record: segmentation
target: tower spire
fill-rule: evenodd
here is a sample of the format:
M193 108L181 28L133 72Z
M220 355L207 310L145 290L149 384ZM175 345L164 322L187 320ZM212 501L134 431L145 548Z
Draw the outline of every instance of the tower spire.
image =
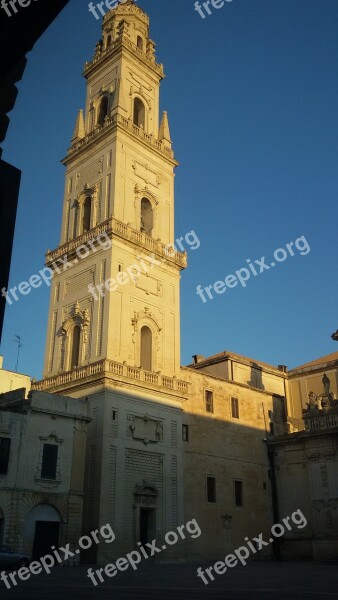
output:
M172 143L170 135L168 116L166 111L163 111L162 119L159 131L159 140L164 142L170 146L171 146Z
M71 141L71 142L75 142L85 137L85 131L84 118L83 111L84 110L80 109L77 118L76 123Z

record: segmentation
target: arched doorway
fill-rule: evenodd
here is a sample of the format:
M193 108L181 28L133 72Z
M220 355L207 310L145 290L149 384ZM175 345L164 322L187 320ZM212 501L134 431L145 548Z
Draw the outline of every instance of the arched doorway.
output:
M59 547L59 543L61 522L61 518L56 508L51 505L45 504L39 504L32 509L28 515L24 524L23 539L23 551L32 553L33 561L51 552L51 546Z

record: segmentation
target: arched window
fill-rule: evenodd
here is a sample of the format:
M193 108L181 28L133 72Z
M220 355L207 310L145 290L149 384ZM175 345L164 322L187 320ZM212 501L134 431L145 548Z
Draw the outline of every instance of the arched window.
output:
M108 48L111 44L112 40L111 35L108 35L106 42L106 48Z
M73 330L72 334L71 353L71 361L70 368L72 369L78 366L79 365L80 353L80 342L81 330L79 325L76 325Z
M145 326L141 328L141 333L140 356L140 367L147 371L152 371L152 333L149 327Z
M83 231L84 232L88 231L91 227L91 206L92 200L90 196L87 196L84 202L83 207L82 232Z
M137 47L141 50L143 51L143 40L141 36L137 36Z
M99 108L98 121L97 120L98 125L103 125L104 123L105 118L108 114L108 97L106 94L101 100Z
M152 206L150 202L147 198L142 198L141 203L141 223L140 230L146 234L151 237L153 228L153 210Z
M133 124L139 127L145 127L145 107L143 103L139 98L135 98L134 100L133 117Z

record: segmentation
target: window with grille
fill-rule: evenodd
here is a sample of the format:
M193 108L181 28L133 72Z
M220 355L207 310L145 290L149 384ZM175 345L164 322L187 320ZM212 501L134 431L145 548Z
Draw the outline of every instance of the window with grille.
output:
M238 398L232 397L231 398L231 412L232 418L240 419L239 418L239 405Z
M216 480L214 476L207 476L206 482L207 490L207 501L211 503L216 503Z
M207 412L212 413L214 412L213 399L213 392L209 390L205 390L205 408Z
M41 478L48 479L56 479L58 449L58 445L52 444L44 444L43 447L42 468L41 471Z
M11 439L10 438L0 437L0 475L6 475L8 471L9 458L10 452Z

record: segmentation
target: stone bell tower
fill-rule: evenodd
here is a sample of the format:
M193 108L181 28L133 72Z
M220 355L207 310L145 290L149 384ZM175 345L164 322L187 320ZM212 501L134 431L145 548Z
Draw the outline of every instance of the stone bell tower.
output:
M174 157L166 111L160 118L159 107L160 83L164 76L162 65L156 62L154 44L149 35L149 18L132 0L128 0L106 14L103 20L102 39L97 43L93 59L85 64L84 75L87 82L86 111L80 110L69 150L63 162L67 169L60 245L53 251L48 251L46 265L53 271L43 380L34 384L34 389L51 391L77 397L89 397L92 417L87 454L87 487L85 529L104 522L113 523L127 548L138 540L157 535L178 523L182 517L181 478L181 441L182 401L188 392L188 383L180 379L180 341L179 290L180 272L186 265L186 255L174 249L174 169L178 164Z
M87 95L85 113L79 112L70 148L64 161L67 171L60 247L47 254L47 265L55 272L52 284L44 373L45 379L106 359L155 373L160 372L171 377L179 375L180 359L179 289L180 270L186 266L186 256L170 248L174 240L174 169L176 165L171 143L167 114L159 118L159 101L160 83L164 76L163 66L156 62L154 42L149 38L149 17L132 1L127 1L108 13L103 20L103 36L96 46L93 61L85 63L84 74L87 81ZM107 250L96 240L104 232L110 237L111 245Z

